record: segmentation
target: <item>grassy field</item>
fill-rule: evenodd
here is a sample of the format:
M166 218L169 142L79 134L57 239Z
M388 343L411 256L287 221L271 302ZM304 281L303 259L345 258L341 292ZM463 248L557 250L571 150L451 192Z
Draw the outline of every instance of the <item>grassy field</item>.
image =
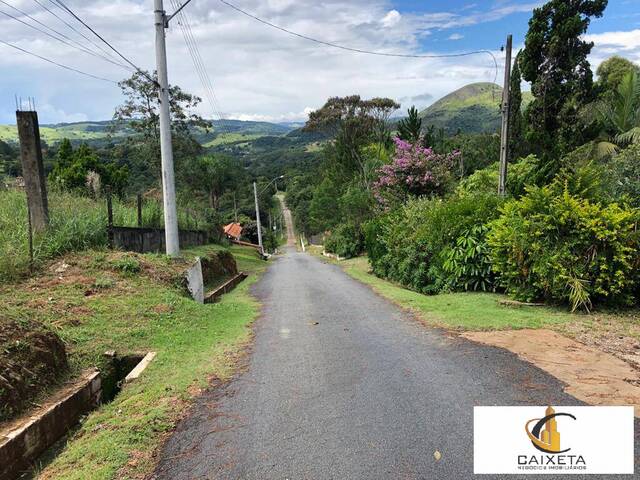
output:
M216 138L202 145L206 148L214 147L223 145L246 142L260 138L265 135L255 134L233 133L227 133L216 136Z
M93 140L102 139L107 137L107 132L102 132L88 131L81 129L77 129L63 128L59 129L41 126L40 129L41 139L49 144L53 144L59 142L65 138L72 140ZM0 125L0 140L7 142L18 142L17 128L15 125Z
M34 240L34 256L36 268L49 259L54 258L66 252L105 246L107 241L107 217L106 202L103 198L97 200L64 192L50 191L49 195L50 217L51 227L46 233L36 236ZM0 282L14 280L24 275L28 270L29 265L28 246L27 210L25 192L20 190L0 191ZM113 199L114 224L118 226L135 226L137 222L137 210L135 204ZM146 201L143 207L143 226L158 227L162 226L163 220L161 205L154 201ZM206 226L179 210L179 223L182 228L201 228Z
M576 320L580 317L558 309L542 307L525 307L513 308L500 305L498 300L508 298L502 295L483 293L458 293L429 296L414 292L377 277L369 272L369 265L365 256L340 262L346 272L354 278L370 286L378 293L403 307L416 312L423 320L432 325L465 330L484 330L507 329L540 328L563 324Z
M101 363L105 350L115 350L120 353L156 351L158 355L139 380L123 389L114 401L93 412L65 444L60 455L40 472L40 478L81 479L143 478L153 467L152 454L183 413L192 397L214 377L225 380L231 375L244 344L250 339L250 325L259 313L259 306L249 294L249 289L268 264L258 259L253 249L234 247L230 251L235 255L241 270L250 273L250 278L216 304L202 305L192 301L176 285L176 275L187 263L173 261L162 255L141 255L102 251L89 251L65 256L34 278L23 283L0 286L0 303L10 319L35 318L56 331L64 340L68 347L72 372ZM186 259L213 252L223 247L209 246L183 252ZM63 262L69 267L61 273L55 268Z

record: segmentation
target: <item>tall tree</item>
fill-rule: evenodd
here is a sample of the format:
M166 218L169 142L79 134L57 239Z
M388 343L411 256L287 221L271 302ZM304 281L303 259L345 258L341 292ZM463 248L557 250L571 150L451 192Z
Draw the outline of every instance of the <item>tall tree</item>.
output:
M553 175L558 168L557 158L585 142L578 117L579 110L593 98L593 75L587 57L595 44L583 40L582 36L586 33L592 17L601 17L609 0L551 0L543 6L534 10L525 41L525 47L521 54L520 68L524 79L531 83L534 99L527 109L528 139L547 163L546 176Z
M398 124L398 137L403 140L414 144L418 143L422 134L422 120L419 116L419 112L414 105L408 111L408 117L401 120Z
M125 98L125 102L116 108L113 119L117 125L134 130L139 136L130 140L134 144L142 159L151 160L150 170L154 178L159 178L160 149L158 84L156 71L152 75L146 72L136 72L131 77L120 82L119 85ZM185 92L178 86L174 85L169 87L171 123L175 158L178 164L183 158L193 156L201 153L201 148L191 132L196 128L210 129L211 124L200 116L192 112L201 102L200 98Z
M510 95L509 138L509 161L511 162L520 157L526 150L524 143L523 120L521 108L522 104L522 93L521 88L522 78L519 64L520 58L519 52L515 59L510 84Z
M309 115L309 119L305 127L306 131L324 131L335 137L335 149L330 157L334 162L333 168L335 175L348 181L355 176L360 179L363 188L369 189L368 180L369 162L362 149L373 143L380 145L384 142L389 130L388 120L391 113L400 107L394 100L377 98L370 100L364 100L358 95L344 97L334 97L329 99L324 106Z

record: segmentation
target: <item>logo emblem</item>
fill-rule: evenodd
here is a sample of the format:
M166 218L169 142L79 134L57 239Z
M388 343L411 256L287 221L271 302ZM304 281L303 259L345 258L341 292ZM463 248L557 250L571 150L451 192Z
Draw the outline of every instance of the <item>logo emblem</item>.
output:
M550 405L546 410L544 418L538 419L533 419L528 421L525 426L525 430L534 447L540 451L551 454L558 454L568 452L571 448L562 449L560 432L558 430L557 422L556 418L562 416L569 417L576 421L575 415L564 413L557 413ZM536 422L532 430L528 427L534 422Z

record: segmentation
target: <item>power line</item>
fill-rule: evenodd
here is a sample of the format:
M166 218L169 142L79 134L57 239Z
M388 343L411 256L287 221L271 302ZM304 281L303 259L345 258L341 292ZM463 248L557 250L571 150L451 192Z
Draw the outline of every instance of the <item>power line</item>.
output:
M0 39L0 43L42 60L67 70L87 76L96 79L111 83L117 85L118 82L98 76L85 72L63 64L57 62L32 52Z
M101 46L95 42L89 37L82 32L77 29L72 25L50 9L39 0L32 0L46 11L57 19L71 30L86 40L103 53L113 59L114 58L112 53L106 50ZM52 0L48 0L56 7L60 9L62 8Z
M467 52L447 54L402 54L374 51L350 47L318 39L302 34L293 31L272 23L248 12L233 4L225 0L218 0L222 3L242 14L259 22L293 36L322 45L347 51L363 54L386 57L407 58L430 58L434 59L441 58L453 58L484 54L490 55L495 65L497 79L498 65L496 57L490 50L479 50Z
M196 70L205 91L205 95L211 107L213 115L217 115L220 120L220 126L224 133L230 134L230 131L226 127L219 103L216 96L211 79L204 64L200 51L192 31L188 14L184 11L176 10L179 12L178 19L178 23L181 28L185 42L190 54ZM178 9L179 5L177 0L171 0L173 7Z
M153 78L149 76L147 72L144 71L131 61L114 47L91 27L85 22L68 7L64 4L62 0L55 0L59 6L65 10L86 28L90 31L120 57L124 60L130 65L138 72L146 77L153 82L157 83Z
M64 34L52 28L36 19L27 13L10 4L3 0L0 0L1 3L13 9L25 17L55 33L56 35L50 33L26 22L19 18L5 12L0 11L0 13L31 28L52 38L66 45L96 57L123 68L128 69L128 67L120 63L114 61L100 54L86 48Z

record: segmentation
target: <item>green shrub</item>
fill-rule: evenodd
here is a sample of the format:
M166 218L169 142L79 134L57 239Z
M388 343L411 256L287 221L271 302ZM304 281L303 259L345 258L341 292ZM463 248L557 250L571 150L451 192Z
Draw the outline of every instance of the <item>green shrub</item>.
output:
M337 226L329 235L325 241L325 248L327 252L333 253L341 257L348 258L352 258L358 256L364 250L364 241L363 234L355 225L346 223Z
M470 195L443 200L420 199L411 201L397 209L388 213L366 226L366 245L373 271L376 275L393 280L419 292L428 293L436 293L452 289L474 289L486 282L487 286L492 284L491 274L480 282L480 272L473 269L458 275L453 271L453 265L445 266L450 251L463 242L460 238L498 215L501 200L495 195ZM473 271L473 279L469 276Z
M618 198L624 199L635 207L640 207L640 144L634 144L623 150L614 156L607 167L612 179L613 193Z
M614 204L603 206L571 193L568 187L569 183L566 179L544 187L531 187L525 197L508 202L502 209L502 216L491 224L488 238L494 270L500 275L500 283L516 298L526 301L543 300L570 304L573 309L589 309L591 303L603 302L629 304L633 301L633 291L637 278L635 270L638 266L638 212Z
M497 192L499 179L499 163L495 163L486 168L476 171L471 175L463 179L459 184L457 190L458 195L464 195L493 194ZM539 163L535 155L529 155L508 166L507 185L507 193L512 196L519 197L525 193L525 187L530 184L533 178L533 174Z
M495 277L492 268L489 249L486 238L489 228L485 225L476 225L463 232L457 239L454 246L447 247L443 251L443 270L446 275L445 282L451 291L495 291Z

